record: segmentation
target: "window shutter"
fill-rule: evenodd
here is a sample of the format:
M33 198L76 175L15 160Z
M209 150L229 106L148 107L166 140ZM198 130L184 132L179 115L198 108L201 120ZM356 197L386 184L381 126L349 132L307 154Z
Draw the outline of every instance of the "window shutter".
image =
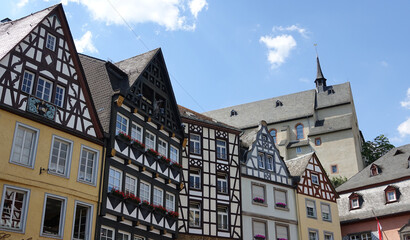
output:
M330 210L329 205L322 205L322 212L325 213L330 214Z
M314 202L310 201L308 201L306 202L307 206L307 207L312 208L314 209L315 207Z
M288 232L287 227L283 226L276 226L277 236L277 238L281 238L288 239Z
M253 198L257 197L265 199L264 192L264 188L262 186L252 185Z
M253 227L254 235L258 235L259 234L265 236L266 236L265 229L266 229L265 227L265 223L261 222L254 221L253 223Z
M277 204L279 202L287 204L286 199L286 192L275 190L275 200Z

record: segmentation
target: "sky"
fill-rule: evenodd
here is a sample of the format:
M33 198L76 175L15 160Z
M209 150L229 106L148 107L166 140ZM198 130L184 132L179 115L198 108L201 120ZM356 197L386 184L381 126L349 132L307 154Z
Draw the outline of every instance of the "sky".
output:
M313 89L316 75L316 54L318 53L323 73L329 85L350 82L360 128L366 141L372 140L381 133L387 136L392 144L399 146L410 143L410 82L408 70L410 66L410 1L401 0L393 1L366 0L360 1L287 1L265 0L250 1L238 0L38 0L2 0L0 19L8 17L14 20L61 2L65 11L78 52L115 62L161 47L178 103L195 111L202 112Z

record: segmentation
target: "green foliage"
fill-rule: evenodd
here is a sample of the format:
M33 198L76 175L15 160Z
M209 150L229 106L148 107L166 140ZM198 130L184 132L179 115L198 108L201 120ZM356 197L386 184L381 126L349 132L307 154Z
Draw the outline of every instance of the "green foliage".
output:
M366 163L369 164L375 161L381 157L385 154L390 150L394 148L395 146L391 144L390 143L388 138L382 134L378 136L372 141L368 141L363 144L362 149L362 157L366 159Z
M345 177L339 176L337 177L332 177L330 180L332 184L334 187L335 188L339 187L341 185L347 181L348 179Z

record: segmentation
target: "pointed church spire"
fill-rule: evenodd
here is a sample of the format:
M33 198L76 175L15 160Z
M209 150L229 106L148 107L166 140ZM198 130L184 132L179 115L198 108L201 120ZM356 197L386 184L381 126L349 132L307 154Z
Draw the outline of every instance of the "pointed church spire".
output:
M319 58L317 55L317 78L315 79L324 79L324 78L321 68L319 60Z
M325 91L326 89L326 78L324 78L321 68L319 60L319 58L317 55L317 76L315 81L317 90L319 92Z

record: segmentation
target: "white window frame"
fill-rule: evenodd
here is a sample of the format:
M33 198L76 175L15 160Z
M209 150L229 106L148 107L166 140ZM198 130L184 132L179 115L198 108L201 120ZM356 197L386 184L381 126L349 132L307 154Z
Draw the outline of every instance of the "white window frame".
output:
M308 239L311 240L319 240L319 234L318 230L314 229L310 229L309 227L308 232ZM315 233L315 239L311 239L310 237L310 233Z
M75 204L73 216L72 232L71 237L72 240L79 240L81 239L74 238L75 226L75 219L77 208L77 206L81 205L80 206L88 208L87 215L87 219L85 236L85 240L91 240L92 227L93 213L93 206L94 205L90 204L76 200L75 199Z
M108 187L108 192L112 191L111 190L111 189L115 189L121 191L122 191L122 174L123 174L122 170L120 170L111 166L110 166L109 170ZM120 173L119 177L118 179L115 175L113 176L111 175L112 171L114 173ZM114 184L110 183L110 179L112 179L114 180ZM116 182L119 182L119 185L116 185Z
M332 232L330 232L324 231L324 240L326 240L326 236L330 236L330 240L334 240L334 236Z
M266 155L266 169L272 171L274 170L274 165L273 156L271 155Z
M218 221L217 226L218 230L226 231L229 230L229 216L228 211L229 213L228 206L224 206L220 205L221 206L217 206L217 217ZM219 219L223 220L222 221L222 223L219 222ZM223 209L225 211L219 211ZM226 221L226 222L223 221L227 220ZM225 228L223 227L224 225L225 227Z
M395 189L393 190L386 191L386 194L387 202L393 202L397 200L396 191ZM392 194L393 198L391 200L390 197L391 195L389 194Z
M144 240L147 238L140 236L134 235L134 240Z
M45 193L44 202L43 208L41 225L40 232L40 236L45 237L50 237L54 238L63 239L64 235L64 231L66 215L67 203L67 198L52 194L48 193ZM58 200L62 201L62 207L60 211L60 218L59 231L58 235L43 233L44 229L44 225L46 209L47 199L49 199L49 198Z
M201 136L197 134L190 133L189 142L190 140L189 145L190 153L196 154L200 154L201 152Z
M219 193L228 194L228 182L227 177L226 175L222 176L221 175L217 175L217 192ZM226 188L224 188L223 183L225 183Z
M163 206L163 200L164 200L163 198L164 194L162 193L164 193L163 189L157 188L159 187L154 187L153 194L153 203L154 205L158 205Z
M35 94L36 97L45 101L50 102L53 92L53 82L45 78L40 76L37 81L37 86ZM44 95L45 95L46 83L48 83L50 84L49 95L47 99L46 99ZM43 89L40 93L39 90L40 80L44 81ZM41 96L38 96L38 92L39 92Z
M201 174L200 170L193 170L189 171L189 188L196 189L201 189L201 184L202 186L201 179ZM194 183L198 183L198 187L194 186L197 185ZM193 177L193 181L191 180L191 176ZM194 171L199 172L197 173L193 173ZM191 184L192 182L192 186Z
M59 107L63 107L64 105L65 88L59 85L57 85L56 88L55 92L54 105L58 106ZM61 94L57 91L60 89L62 90L61 97L61 99L60 99L57 97ZM59 103L58 105L58 101L61 101L60 105Z
M158 153L162 155L163 156L168 157L168 143L162 139L160 138L158 138Z
M125 183L125 189L124 193L126 194L129 193L135 195L133 196L137 196L137 193L138 179L133 176L126 174ZM130 180L133 180L134 182L134 186L132 183Z
M189 204L189 214L190 216L192 212L193 220L192 218L193 222L189 219L188 218L189 224L189 226L194 227L200 227L201 225L201 204L196 202L193 202ZM196 224L196 213L198 213L198 224ZM195 207L191 207L194 205L196 205Z
M118 231L117 234L118 235L114 238L117 240L124 240L124 236L128 236L127 237L127 239L125 240L131 240L131 236L130 233L129 233L122 231ZM119 234L122 234L123 236L122 238L119 238Z
M116 118L115 131L115 135L118 135L120 131L123 132L128 135L129 121L129 119L122 114L118 112L117 113ZM123 120L127 120L126 121L124 124ZM119 123L119 116L121 121ZM123 128L125 125L125 131ZM119 127L116 125L120 125Z
M47 33L46 46L46 48L51 50L54 51L55 51L56 44L57 38L53 35L49 33ZM52 46L50 46L51 44L49 46L49 39L53 39Z
M23 79L21 83L21 90L24 92L29 94L30 95L32 94L33 86L35 78L35 74L31 72L26 70L23 75ZM26 73L27 74L31 76L31 79L27 79L26 77ZM23 87L28 88L29 88L29 91L27 91L23 90ZM30 81L29 85L28 83L27 85L27 81Z
M48 173L69 178L71 169L72 156L73 142L70 140L54 135L53 134L52 139L48 168ZM67 155L66 162L64 167L65 169L65 173L61 174L62 173L58 173L58 168L59 156L58 157L55 171L54 172L51 168L52 161L54 148L54 143L57 141L62 142L68 144ZM58 150L58 155L60 155L60 147Z
M314 200L306 199L305 198L306 212L306 216L309 218L317 218L316 202ZM310 215L308 209L309 208L311 207L308 207L308 202L314 203L313 204L313 215Z
M38 141L39 137L39 129L29 126L19 122L16 122L16 125L13 138L13 143L11 151L10 158L9 162L13 164L14 164L30 168L34 168L37 150ZM20 162L17 162L13 161L13 157L16 146L16 138L18 130L20 127L24 129L35 132L35 135L31 146L30 149L29 164L25 164ZM21 151L20 154L21 155ZM21 156L20 157L21 160Z
M265 169L265 158L264 154L259 152L258 154L257 152L257 157L258 167L262 169Z
M318 185L319 185L319 176L316 174L311 173L311 180L313 184Z
M278 209L288 209L288 198L287 191L283 189L278 188L274 188L274 196L275 206L279 201L278 196L281 192L282 193L285 195L285 201L282 203L284 203L287 205L283 208L278 207L280 208Z
M360 207L359 200L359 198L357 197L350 199L351 209L356 209Z
M175 162L179 163L179 149L172 145L170 145L170 160Z
M321 211L322 219L323 221L332 222L332 219L331 208L330 204L324 203L321 202ZM329 218L325 218L325 215L323 215L327 213L324 213L324 206L327 206L329 210L328 217Z
M0 217L2 217L5 198L6 198L6 193L7 189L10 189L15 192L23 192L25 196L24 195L23 205L21 209L21 214L22 212L20 223L21 221L21 226L19 229L3 226L0 225L0 230L12 231L14 232L25 233L27 219L28 207L30 199L30 189L20 188L22 187L17 187L5 184L3 186L3 192L1 200L0 211ZM2 220L0 220L0 221L4 221Z
M175 195L168 192L166 192L166 202L165 206L166 204L165 208L171 211L175 211ZM172 197L172 200L169 198Z
M146 149L151 149L155 150L156 148L155 149L156 143L156 135L150 132L151 131L146 131L145 138L145 143ZM152 136L152 140L151 138Z
M224 140L217 139L216 142L216 148L217 146L216 152L217 158L222 159L227 159L227 142Z
M139 125L134 122L132 122L131 127L131 138L137 140L142 143L143 143L143 128Z
M146 201L150 202L151 198L150 200L151 193L150 188L151 190L151 185L148 183L144 181L140 181L140 187L139 196L141 200L142 201L146 200ZM142 192L143 188L142 187L143 185L148 187L148 198L145 197Z
M115 235L115 230L112 228L104 226L101 226L99 237L100 240L102 240L101 233L102 235L102 231L103 229L107 231L107 232L110 231L112 232L112 238L108 238L107 236L104 240L114 240L116 236Z
M97 172L99 164L99 154L100 154L99 150L94 149L90 147L83 145L81 145L81 149L80 156L78 171L77 181L88 184L94 186L96 186L97 178L98 173ZM87 151L93 153L95 157L94 162L91 180L91 182L87 181L85 176L86 172L85 170L84 175L84 179L82 179L80 178L81 174L81 168L83 151ZM85 165L87 167L88 162L88 158L86 161L87 161Z

